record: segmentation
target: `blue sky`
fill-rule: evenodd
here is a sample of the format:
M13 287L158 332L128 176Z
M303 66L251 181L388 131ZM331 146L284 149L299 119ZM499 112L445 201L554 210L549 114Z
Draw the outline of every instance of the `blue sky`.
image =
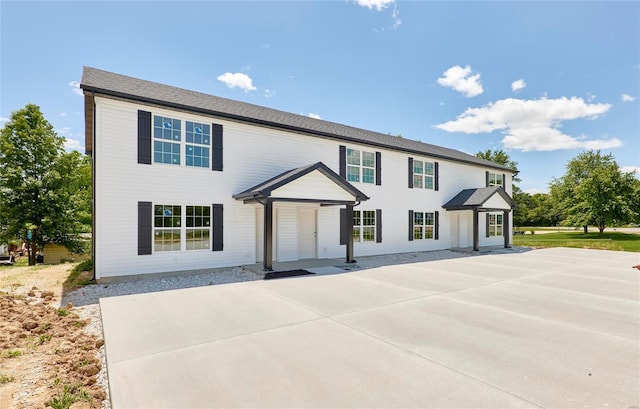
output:
M0 2L0 125L27 103L37 103L58 132L67 138L67 148L83 150L83 100L77 87L84 65L251 103L453 148L473 154L488 149L504 149L519 165L522 189L532 193L546 190L552 178L564 175L566 162L588 148L613 154L623 170L640 169L640 2L410 2L383 0L359 0L355 1L292 2Z

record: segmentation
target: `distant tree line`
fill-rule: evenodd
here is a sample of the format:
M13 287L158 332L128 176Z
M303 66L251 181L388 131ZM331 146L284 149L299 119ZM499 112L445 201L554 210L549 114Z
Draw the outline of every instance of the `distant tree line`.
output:
M565 175L550 182L550 192L531 194L522 191L515 183L522 181L516 175L513 179L513 198L517 205L513 216L514 226L563 226L582 227L586 233L588 226L597 226L601 235L606 227L623 226L630 224L640 224L640 182L632 172L622 172L611 154L603 155L598 151L589 150L580 154L568 162ZM502 150L494 151L488 150L484 152L479 152L475 155L512 169L517 170L517 164Z

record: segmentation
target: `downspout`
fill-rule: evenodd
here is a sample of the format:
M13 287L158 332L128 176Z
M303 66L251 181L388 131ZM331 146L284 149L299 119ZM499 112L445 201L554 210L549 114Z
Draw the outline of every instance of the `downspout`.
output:
M91 99L93 107L92 110L93 118L92 141L92 149L91 153L92 165L92 224L91 222L92 230L92 235L91 256L93 261L92 280L96 281L96 261L95 254L96 240L95 236L96 226L96 219L95 215L96 209L96 109L94 91L91 91Z

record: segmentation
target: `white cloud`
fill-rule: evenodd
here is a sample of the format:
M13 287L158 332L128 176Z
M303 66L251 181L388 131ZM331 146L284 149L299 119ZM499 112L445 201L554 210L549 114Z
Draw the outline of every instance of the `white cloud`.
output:
M242 89L246 92L253 91L257 89L252 83L252 79L247 75L243 73L233 73L227 72L217 77L218 80L226 84L230 88L238 88Z
M395 0L354 0L357 5L371 9L375 9L379 11L380 11L384 9L395 2Z
M65 138L64 147L66 151L70 151L74 150L81 151L81 153L84 149L84 145L83 142L77 139L75 139Z
M10 122L8 121L10 121L10 118L4 117L0 117L0 123Z
M471 75L472 70L469 65L462 67L457 65L450 68L443 73L443 77L438 78L438 83L443 86L452 88L457 91L462 93L467 97L473 97L483 93L483 89L480 80L480 74Z
M264 92L264 97L269 98L275 95L276 93L276 91L274 90L265 89Z
M69 151L73 150L84 151L84 144L82 139L82 135L78 133L73 133L70 127L63 127L55 130L56 133L65 138L64 146L65 150Z
M620 167L620 170L625 173L626 173L630 172L635 173L636 178L640 178L640 166L622 166L624 167Z
M402 21L399 16L399 11L397 7L397 4L394 4L394 7L392 15L393 23L392 27L393 29L397 29L402 23Z
M80 87L80 82L76 81L71 81L67 84L72 88L72 90L76 95L83 96L83 92L81 88Z
M636 98L627 94L623 94L621 98L622 101L625 102L633 102Z
M308 116L312 118L319 119L321 119L320 115L319 115L315 113L309 113Z
M611 108L611 104L588 104L581 98L575 97L569 98L564 97L555 99L547 99L525 100L509 98L490 103L484 107L476 108L469 108L459 115L456 120L437 125L434 127L450 132L461 132L469 134L488 133L495 131L502 131L505 136L502 141L504 148L525 151L549 151L563 149L583 148L588 149L604 149L622 146L622 142L616 138L605 140L589 140L584 136L576 137L564 134L559 129L563 121L578 119L594 119L605 113Z
M531 188L529 189L522 190L525 192L531 195L542 193L549 193L549 191L548 189Z
M596 96L596 95L590 92L588 92L587 95L587 101L589 102L593 102L595 100Z
M58 115L61 117L66 117L68 114L65 112L63 112Z
M513 82L512 81L511 87L514 92L524 89L527 85L524 79L519 79Z

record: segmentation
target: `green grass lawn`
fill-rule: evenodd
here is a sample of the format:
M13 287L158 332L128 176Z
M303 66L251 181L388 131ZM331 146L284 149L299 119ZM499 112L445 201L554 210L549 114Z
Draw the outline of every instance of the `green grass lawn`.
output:
M580 231L575 231L571 232L563 232L543 234L525 235L517 235L513 237L513 244L517 246L527 246L540 248L559 247L585 248L636 252L640 252L640 234L632 234L616 232L604 232L603 237L599 237L598 232L592 232L585 234Z

